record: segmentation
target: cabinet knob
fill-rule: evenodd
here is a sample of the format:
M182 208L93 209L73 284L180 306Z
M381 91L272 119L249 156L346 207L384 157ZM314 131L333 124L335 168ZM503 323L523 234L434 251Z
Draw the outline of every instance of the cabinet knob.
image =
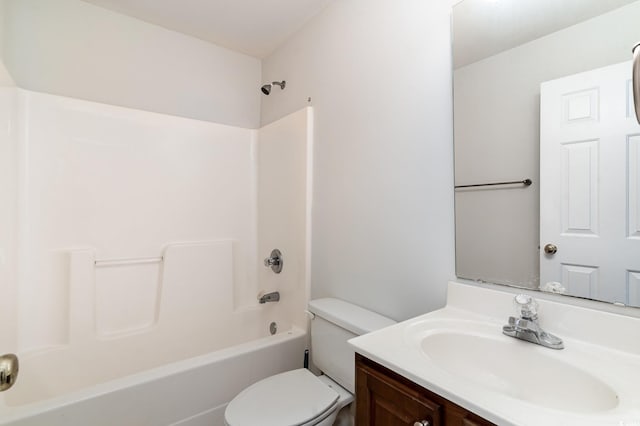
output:
M430 426L430 422L427 420L423 420L421 421L416 421L414 424L414 426Z

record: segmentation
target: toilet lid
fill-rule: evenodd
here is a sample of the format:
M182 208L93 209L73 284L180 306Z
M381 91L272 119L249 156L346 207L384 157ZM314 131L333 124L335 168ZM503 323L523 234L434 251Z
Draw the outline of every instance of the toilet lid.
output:
M275 375L257 382L244 390L233 399L228 405L225 412L225 419L228 425L235 426L259 425L264 426L297 426L305 424L326 412L335 404L339 397L338 393L324 384L307 369L299 369Z

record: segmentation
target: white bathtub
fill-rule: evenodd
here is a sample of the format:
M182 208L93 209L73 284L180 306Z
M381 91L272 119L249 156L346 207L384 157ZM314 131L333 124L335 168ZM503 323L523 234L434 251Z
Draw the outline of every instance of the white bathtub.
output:
M227 404L237 393L250 384L267 376L302 366L307 337L305 332L295 328L290 331L263 338L236 346L125 377L42 401L13 406L0 401L0 425L27 426L158 426L164 425L195 426L223 426L224 410Z

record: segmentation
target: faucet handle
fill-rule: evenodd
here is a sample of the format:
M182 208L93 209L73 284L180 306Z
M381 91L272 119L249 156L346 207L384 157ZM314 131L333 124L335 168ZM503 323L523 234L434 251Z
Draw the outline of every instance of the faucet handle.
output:
M271 268L277 275L282 271L283 266L283 262L282 253L277 249L273 249L270 254L270 257L264 259L264 265Z
M522 318L532 320L536 320L538 316L537 313L538 305L534 298L529 295L525 294L517 294L514 299L514 306L515 306L517 315Z

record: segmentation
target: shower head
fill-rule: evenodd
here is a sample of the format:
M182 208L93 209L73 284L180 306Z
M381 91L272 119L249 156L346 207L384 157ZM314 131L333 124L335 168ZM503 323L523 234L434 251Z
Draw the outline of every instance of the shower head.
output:
M279 86L282 90L284 89L286 85L286 81L283 80L282 82L271 82L273 83L263 85L261 88L262 93L266 95L269 95L273 86L275 85Z

